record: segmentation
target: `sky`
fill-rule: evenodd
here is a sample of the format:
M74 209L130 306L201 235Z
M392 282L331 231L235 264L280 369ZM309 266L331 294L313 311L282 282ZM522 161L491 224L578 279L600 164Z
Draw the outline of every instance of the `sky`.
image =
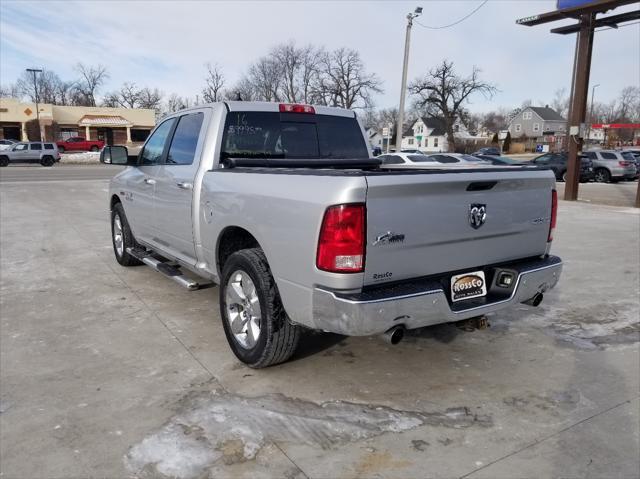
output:
M398 106L407 15L418 5L424 8L420 23L433 26L450 24L480 6L481 0L413 1L137 1L36 2L0 0L0 84L13 83L25 68L38 67L53 70L66 80L75 79L74 65L78 63L107 65L111 77L101 93L116 89L126 81L185 96L194 96L204 85L205 62L219 63L230 86L243 75L252 61L267 53L271 46L292 40L301 45L310 43L331 49L346 46L358 50L369 72L376 73L383 82L384 93L374 96L376 106L382 108ZM482 78L497 85L499 91L491 100L477 95L468 106L475 113L502 107L517 107L526 99L540 105L550 103L559 87L569 91L576 35L556 35L549 32L550 28L573 22L569 20L534 27L516 26L515 19L554 10L556 1L490 0L470 18L452 28L433 30L415 24L412 33L408 79L419 77L444 59L452 60L459 74L467 75L475 65L482 70ZM607 102L616 98L623 87L631 85L640 86L640 23L617 29L596 31L593 53L591 84L599 83L595 100ZM614 10L615 14L638 8L636 4Z

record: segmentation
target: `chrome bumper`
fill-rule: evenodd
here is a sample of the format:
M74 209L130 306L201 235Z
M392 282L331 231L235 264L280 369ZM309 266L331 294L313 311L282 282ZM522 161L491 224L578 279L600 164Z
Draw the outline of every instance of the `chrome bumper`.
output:
M404 325L408 330L441 323L453 322L489 313L522 303L554 287L558 282L562 269L562 262L559 257L549 256L543 259L502 265L496 268L512 270L518 275L510 294L502 296L490 295L484 298L459 302L452 305L442 285L438 280L428 279L351 295L347 295L318 288L313 289L313 317L316 328L330 332L353 336L362 336L382 333L397 325Z

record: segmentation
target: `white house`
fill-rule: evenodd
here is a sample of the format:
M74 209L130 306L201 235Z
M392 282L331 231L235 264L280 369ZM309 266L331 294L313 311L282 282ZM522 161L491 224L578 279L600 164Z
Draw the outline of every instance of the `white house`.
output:
M377 147L383 150L383 137L381 133L377 131L373 128L367 128L365 131L370 144L372 149Z
M449 152L445 123L443 119L430 117L423 117L415 120L413 124L404 132L402 140L402 149L415 149L424 152ZM476 138L470 134L462 122L458 120L454 124L454 137L462 139L472 139Z

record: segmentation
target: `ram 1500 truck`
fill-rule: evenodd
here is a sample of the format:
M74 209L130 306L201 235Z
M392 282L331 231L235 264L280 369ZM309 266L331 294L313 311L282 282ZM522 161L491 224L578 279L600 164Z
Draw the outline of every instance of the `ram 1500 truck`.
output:
M561 273L562 260L549 254L556 218L557 204L553 173L536 167L490 167L447 170L447 165L429 170L391 169L370 156L364 131L354 111L318 106L254 102L225 102L189 109L171 115L158 124L137 156L129 156L125 147L105 147L101 155L102 162L129 166L113 178L110 188L112 239L116 259L123 267L144 263L191 290L205 283L218 283L220 315L229 346L241 361L256 369L285 361L293 354L303 328L356 336L386 333L393 343L401 339L404 330L474 317L522 303L538 305L545 291L555 286Z

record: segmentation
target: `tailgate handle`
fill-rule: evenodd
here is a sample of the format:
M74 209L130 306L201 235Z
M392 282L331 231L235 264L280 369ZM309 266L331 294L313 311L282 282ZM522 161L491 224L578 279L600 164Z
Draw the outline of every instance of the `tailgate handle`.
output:
M474 182L469 184L466 189L468 191L484 191L492 189L497 183L497 181L486 181L484 182Z

